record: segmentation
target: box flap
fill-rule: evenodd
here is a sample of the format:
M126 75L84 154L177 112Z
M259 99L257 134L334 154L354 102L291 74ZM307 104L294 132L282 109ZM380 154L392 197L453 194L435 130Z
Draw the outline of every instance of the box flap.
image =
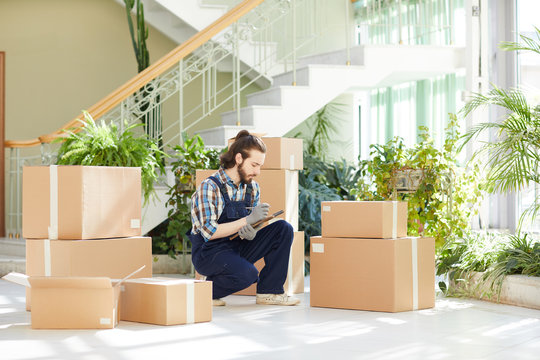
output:
M38 276L34 276L29 278L29 282L31 287L36 288L112 288L111 282L110 278L104 277L54 277Z
M163 277L156 277L152 278L142 278L125 280L127 281L125 282L132 283L154 284L161 285L168 285L185 284L198 283L205 282L204 280L188 279L171 278Z
M24 274L11 272L4 276L2 279L21 285L28 287L30 287L30 284L28 280L28 276Z

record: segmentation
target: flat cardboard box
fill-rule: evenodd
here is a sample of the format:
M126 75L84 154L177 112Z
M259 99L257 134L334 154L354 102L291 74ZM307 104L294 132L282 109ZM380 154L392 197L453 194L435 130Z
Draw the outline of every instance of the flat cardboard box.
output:
M433 238L364 239L360 238L338 238L312 237L310 256L310 306L388 312L400 312L434 307L435 301L435 247Z
M270 213L276 212L279 210L284 210L284 213L275 219L283 219L290 223L296 232L298 229L298 220L299 204L298 195L299 191L298 182L298 171L292 170L261 170L261 173L254 179L260 186L261 197L259 201L271 204ZM196 186L198 187L203 180L215 174L217 170L196 170Z
M131 238L122 238L91 240L58 240L36 239L26 240L26 274L30 276L83 276L121 278L135 269L145 265L144 269L133 277L152 277L152 270L151 237L133 237ZM30 310L30 292L27 288L27 310Z
M303 170L303 140L295 138L271 137L261 137L266 146L266 152L265 161L261 169L278 169L299 170ZM234 141L234 139L229 139L228 145L230 146Z
M160 278L145 278L128 280L124 282L122 289L120 319L122 320L161 325L174 325L212 321L212 283L208 281L201 281L189 279Z
M141 169L133 167L69 166L24 166L23 171L22 214L22 227L23 237L29 239L89 239L136 236L141 236Z
M32 288L33 297L33 309L31 317L31 328L36 329L110 329L115 327L120 319L118 315L120 292L120 287L124 280L141 271L142 267L118 281L113 287L110 277L53 277L35 276L13 273L6 275L4 279Z
M407 236L407 202L381 201L323 201L321 204L321 236L326 237L374 238L397 238Z

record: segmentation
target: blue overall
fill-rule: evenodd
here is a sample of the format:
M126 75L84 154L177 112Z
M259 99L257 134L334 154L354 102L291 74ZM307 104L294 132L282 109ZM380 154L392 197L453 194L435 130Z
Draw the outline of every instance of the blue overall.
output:
M189 234L192 245L192 259L195 269L213 283L213 298L216 299L224 297L246 288L257 281L257 293L266 294L280 294L284 292L283 286L287 275L290 250L293 238L293 230L291 225L283 220L279 220L259 230L252 241L243 240L238 237L232 240L227 237L207 241L199 234ZM248 215L247 207L251 206L251 184L248 184L244 201L231 201L228 195L226 187L215 176L209 178L218 185L224 201L224 209L218 220L218 224L232 222ZM253 263L264 257L265 265L259 274Z

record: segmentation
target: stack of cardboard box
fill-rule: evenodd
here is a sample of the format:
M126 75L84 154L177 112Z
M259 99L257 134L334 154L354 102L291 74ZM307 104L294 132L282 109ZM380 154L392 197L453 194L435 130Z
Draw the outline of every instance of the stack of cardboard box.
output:
M304 289L304 233L298 230L298 171L303 169L303 144L301 139L274 137L262 137L267 149L264 165L262 166L260 175L255 178L260 186L261 196L260 201L271 204L270 214L282 209L284 213L275 219L283 219L290 223L294 230L294 237L289 262L289 269L287 279L284 285L285 292L289 294L303 293ZM218 170L196 170L196 182L197 188L203 180L214 174ZM256 283L248 288L237 293L239 295L256 295ZM265 266L262 258L254 264L259 271Z
M32 310L32 328L113 328L119 319L144 322L163 323L146 316L157 308L163 309L163 300L146 298L143 304L138 296L131 295L143 280L127 280L115 287L110 279L120 279L142 267L133 277L146 278L147 282L152 282L152 251L151 238L141 236L141 169L125 167L63 166L37 166L23 168L23 236L26 240L26 272L31 287L27 289L27 310ZM174 287L191 288L190 296L178 295L176 300L193 299L196 290L209 285L182 284L172 281L154 281L155 287ZM199 302L206 313L192 321L209 321L211 317L211 294L203 294ZM118 314L118 300L126 311ZM110 316L103 315L104 308L111 312ZM190 316L184 316L184 323L189 322ZM191 305L185 306L193 311L193 300ZM120 294L120 288L129 289ZM164 306L167 312L173 307Z
M435 302L435 259L434 238L407 237L407 203L392 201L330 201L321 203L321 218L322 236L312 237L310 252L310 306L350 309L395 312L428 308L433 307Z

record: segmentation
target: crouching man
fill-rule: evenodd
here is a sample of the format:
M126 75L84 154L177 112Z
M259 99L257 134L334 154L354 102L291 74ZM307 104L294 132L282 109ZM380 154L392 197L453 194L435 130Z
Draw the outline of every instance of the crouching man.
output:
M226 305L222 298L246 288L252 284L257 283L256 303L270 305L295 305L299 303L299 299L287 296L283 287L287 274L290 250L293 239L293 230L291 224L281 219L259 230L252 225L265 218L269 212L269 204L260 203L260 187L254 179L259 173L265 159L266 148L261 139L242 129L237 135L234 142L220 159L221 167L214 175L204 180L193 195L191 212L192 226L190 237L192 244L192 261L197 272L213 282L213 305ZM264 257L265 265L259 274L253 263ZM229 239L236 233L240 235L234 239Z

